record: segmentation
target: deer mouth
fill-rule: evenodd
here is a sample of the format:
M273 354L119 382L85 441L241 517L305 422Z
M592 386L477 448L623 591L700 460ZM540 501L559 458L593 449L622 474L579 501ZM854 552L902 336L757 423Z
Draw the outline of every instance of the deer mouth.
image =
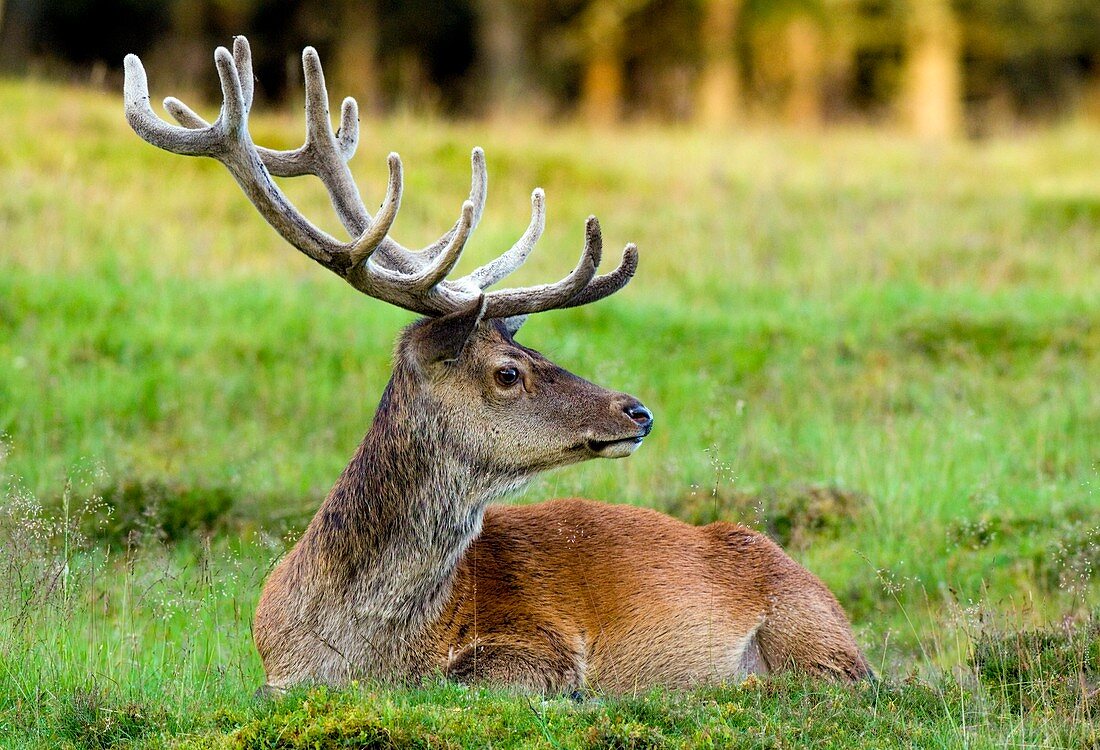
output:
M645 434L612 440L587 440L584 445L591 453L599 457L612 458L622 458L630 455L642 444Z

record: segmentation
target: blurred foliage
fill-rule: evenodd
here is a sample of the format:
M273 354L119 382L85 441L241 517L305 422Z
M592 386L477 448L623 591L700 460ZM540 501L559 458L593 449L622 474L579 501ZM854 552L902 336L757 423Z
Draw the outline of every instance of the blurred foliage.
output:
M961 87L946 84L921 95L961 97L970 134L1100 111L1100 4L1093 0L663 0L342 0L326 3L315 0L12 0L0 5L0 71L40 71L103 82L114 78L126 51L146 55L162 80L215 95L208 63L211 48L242 32L253 40L261 92L274 100L294 99L300 83L294 59L304 44L316 45L339 81L362 81L353 92L375 109L409 109L455 115L514 114L549 116L573 113L583 100L605 121L620 116L680 120L699 119L704 108L700 98L714 49L707 48L705 25L724 13L729 23L724 60L737 84L724 93L730 113L807 124L851 120L890 121L898 115L907 87L906 68L919 57L921 41L933 37L945 59L936 69L949 79L957 69ZM927 7L939 7L941 22L928 26Z

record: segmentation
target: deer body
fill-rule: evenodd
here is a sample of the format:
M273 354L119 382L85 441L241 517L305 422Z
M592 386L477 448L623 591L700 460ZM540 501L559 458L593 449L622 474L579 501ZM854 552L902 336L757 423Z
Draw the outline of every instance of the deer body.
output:
M272 688L282 688L303 682L345 683L352 678L407 682L440 674L464 681L510 685L542 693L567 694L580 690L625 693L657 686L683 688L738 679L790 667L850 680L870 676L870 669L857 648L842 610L825 587L762 534L724 522L696 528L647 509L572 499L518 507L488 506L480 533L468 544L455 567L438 567L440 588L426 587L422 601L412 609L424 619L399 631L371 628L361 609L338 610L339 597L323 596L308 606L295 586L290 557L269 580L256 618L255 633ZM323 614L333 629L322 639L292 625L289 639L285 617L290 609Z
M856 680L870 674L841 609L825 586L762 534L725 522L696 528L649 509L572 499L519 507L489 506L482 531L460 563L451 600L436 629L440 643L453 644L444 671L452 677L512 684L547 693L564 693L581 689L622 694L657 686L683 688L732 680L792 667L827 676Z
M363 293L425 316L405 330L397 350L394 371L367 435L297 544L266 581L255 616L253 632L271 689L311 682L341 684L356 678L405 683L437 674L549 693L594 689L622 692L658 685L683 687L791 667L850 680L871 674L842 611L825 586L762 535L727 523L693 528L654 511L570 499L511 509L488 504L542 471L595 458L623 458L633 453L652 428L652 414L635 398L582 380L514 340L528 314L592 303L625 287L637 268L637 249L628 244L615 271L597 276L603 246L598 222L590 216L580 262L562 281L532 287L486 291L527 259L544 226L544 195L534 191L530 226L510 250L460 279L448 278L482 212L486 183L484 155L475 148L471 191L454 226L432 245L414 253L388 236L402 193L401 161L391 153L389 188L377 215L367 213L345 163L355 149L358 125L354 101L345 99L339 136L331 130L320 62L311 47L304 52L307 141L294 151L273 151L253 145L246 126L254 92L248 43L238 36L232 53L220 47L214 54L225 98L218 119L210 124L174 98L164 104L181 126L167 125L150 108L144 70L135 56L126 57L126 113L138 135L173 153L211 156L224 162L260 213L289 243ZM271 177L319 176L352 240L340 243L300 215Z

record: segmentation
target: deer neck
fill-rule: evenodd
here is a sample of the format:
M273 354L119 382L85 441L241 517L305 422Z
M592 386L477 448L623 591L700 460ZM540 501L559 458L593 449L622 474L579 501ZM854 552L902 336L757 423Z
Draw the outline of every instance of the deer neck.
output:
M370 430L310 524L296 552L308 571L309 589L330 610L339 601L352 621L340 630L371 641L376 651L392 656L394 663L386 667L375 654L371 661L380 668L404 673L420 671L406 660L423 651L422 642L449 597L456 569L465 550L479 533L487 501L517 485L519 478L488 470L458 450L462 440L439 423L438 406L405 399L396 374L385 393Z

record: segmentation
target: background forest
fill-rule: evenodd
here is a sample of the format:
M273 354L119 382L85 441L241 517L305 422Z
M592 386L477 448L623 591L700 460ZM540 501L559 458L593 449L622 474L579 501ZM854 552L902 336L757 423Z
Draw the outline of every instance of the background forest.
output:
M356 97L368 113L402 111L463 116L496 115L509 118L576 117L595 123L642 119L724 126L741 121L778 121L806 127L854 121L893 125L924 136L981 135L1077 116L1100 117L1100 4L1094 0L495 0L196 0L8 0L0 3L0 71L43 73L115 85L122 55L133 51L148 59L156 79L172 87L213 92L207 71L210 48L246 31L253 41L262 96L286 102L301 85L296 52L307 43L318 47L337 89Z

